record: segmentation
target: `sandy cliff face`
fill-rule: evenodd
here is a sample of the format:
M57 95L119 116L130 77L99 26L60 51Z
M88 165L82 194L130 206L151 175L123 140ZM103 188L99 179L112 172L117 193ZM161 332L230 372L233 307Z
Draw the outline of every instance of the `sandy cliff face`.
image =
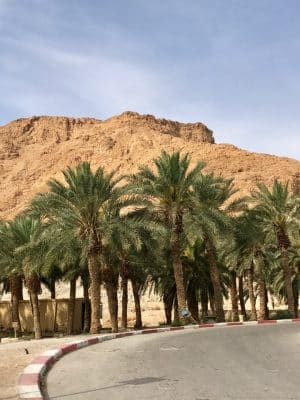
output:
M107 170L116 169L121 173L135 172L139 164L148 163L160 154L162 149L168 151L179 150L190 153L193 161L202 160L206 162L208 171L213 171L226 177L234 177L236 184L241 190L241 194L246 194L259 182L271 183L273 179L291 180L300 170L300 161L270 155L251 153L228 144L215 144L212 131L201 123L187 124L161 119L157 119L150 115L141 115L130 111L103 121L89 118L35 117L16 120L0 128L0 218L10 218L22 210L36 192L46 190L46 183L50 177L60 178L62 169L68 166L74 166L87 159L95 167L102 164Z

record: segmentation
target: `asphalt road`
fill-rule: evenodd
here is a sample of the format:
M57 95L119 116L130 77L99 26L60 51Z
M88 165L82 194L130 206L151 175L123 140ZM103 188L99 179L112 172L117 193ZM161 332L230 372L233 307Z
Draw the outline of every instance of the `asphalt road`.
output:
M66 356L57 363L49 373L47 381L48 392L51 399L76 400L127 400L131 399L198 400L277 400L300 399L300 324L282 325L273 326L249 326L212 328L138 336L114 340L82 349Z

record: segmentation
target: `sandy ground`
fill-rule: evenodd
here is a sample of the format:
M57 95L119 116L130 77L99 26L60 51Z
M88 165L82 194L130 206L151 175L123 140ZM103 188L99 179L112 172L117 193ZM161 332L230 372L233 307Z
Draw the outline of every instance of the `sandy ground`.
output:
M36 340L27 340L0 344L0 400L13 400L18 399L16 388L19 376L25 367L38 355L44 351L65 343L75 340L75 336L68 336L70 337L43 339L38 341ZM76 336L76 339L83 337L85 336ZM25 348L30 353L26 354Z

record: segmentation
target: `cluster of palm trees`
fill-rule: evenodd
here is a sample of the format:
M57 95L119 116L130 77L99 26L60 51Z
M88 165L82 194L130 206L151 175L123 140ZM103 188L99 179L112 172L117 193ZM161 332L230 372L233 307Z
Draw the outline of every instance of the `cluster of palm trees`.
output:
M55 283L60 280L70 281L70 296L67 325L69 334L73 329L76 282L80 277L84 289L85 309L84 330L97 334L101 328L100 322L101 284L106 288L112 329L115 333L118 329L118 286L122 288L122 329L127 327L128 281L132 283L136 314L136 329L142 326L140 298L143 289L151 287L160 294L164 304L167 324L173 320L181 323L206 320L209 307L220 323L225 320L223 298L230 297L233 321L238 320L240 308L245 318L258 319L268 318L268 300L276 298L285 302L292 317L298 317L300 246L300 193L297 183L291 191L288 184L275 180L271 189L261 184L248 198L240 198L232 180L204 172L204 164L199 162L192 166L189 155L177 152L170 154L163 152L154 162L154 167L140 166L136 174L127 176L106 173L101 167L94 172L87 161L73 169L67 168L63 173L64 181L50 180L48 192L38 194L23 213L13 220L0 222L0 279L5 282L11 293L12 320L21 332L18 304L22 297L22 288L25 283L31 301L36 339L42 337L38 298L42 282L51 290L51 297L55 298ZM251 315L246 314L245 299L250 301ZM255 306L258 297L258 312Z

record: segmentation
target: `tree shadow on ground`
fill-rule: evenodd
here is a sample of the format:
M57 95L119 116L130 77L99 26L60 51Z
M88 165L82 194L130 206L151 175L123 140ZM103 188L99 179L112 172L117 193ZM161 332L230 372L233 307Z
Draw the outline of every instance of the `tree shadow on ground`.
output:
M69 397L77 395L90 393L115 388L126 386L136 386L159 382L166 380L164 377L145 377L143 378L137 378L120 382L114 385L105 386L103 387L97 388L81 391L69 393L52 396L51 399L57 399ZM50 399L49 395L47 398Z

